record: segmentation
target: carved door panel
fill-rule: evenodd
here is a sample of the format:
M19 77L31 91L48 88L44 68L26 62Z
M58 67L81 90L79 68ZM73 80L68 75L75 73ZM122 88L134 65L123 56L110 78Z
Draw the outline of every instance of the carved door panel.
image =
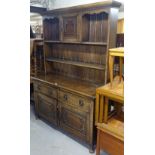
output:
M78 28L77 23L77 16L70 16L68 17L63 17L63 40L66 41L75 41L78 39L78 35L77 26Z
M89 141L89 114L85 112L78 111L78 110L74 108L74 110L72 107L66 106L62 104L61 103L60 112L60 126L66 131L70 133L74 136L86 141Z
M57 125L57 101L55 99L47 97L48 96L43 95L38 93L37 96L37 107L38 115L42 117L48 121L56 125Z

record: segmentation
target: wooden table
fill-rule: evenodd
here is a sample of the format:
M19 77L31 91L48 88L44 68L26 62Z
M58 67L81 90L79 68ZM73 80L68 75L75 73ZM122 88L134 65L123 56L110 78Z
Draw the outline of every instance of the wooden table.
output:
M103 86L96 89L96 110L95 119L95 123L99 123L97 122L103 123L101 122L107 123L108 119L108 106L109 100L112 100L118 102L123 105L124 103L124 91L123 86L124 88L124 84L123 80L119 81L119 76L115 77L112 83L113 87L112 88L110 83L107 83L109 84Z
M122 78L122 67L124 55L124 47L118 47L120 48L115 48L109 49L109 69L110 77L111 87L112 85L113 77L113 73L114 59L116 56L120 57L120 64L119 62L120 66L120 70L119 68L120 72L119 75L120 73L120 82Z

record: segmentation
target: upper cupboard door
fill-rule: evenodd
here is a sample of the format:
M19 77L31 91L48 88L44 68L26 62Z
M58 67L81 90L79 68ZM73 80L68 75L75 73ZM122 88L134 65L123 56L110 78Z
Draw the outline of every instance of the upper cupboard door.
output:
M59 24L60 25L59 21L59 17L44 17L43 20L43 32L44 40L49 40L58 41L60 40L60 36L59 32L60 30L59 26L60 28Z
M66 41L78 41L79 39L79 16L77 15L73 15L75 16L64 16L63 19L63 40Z

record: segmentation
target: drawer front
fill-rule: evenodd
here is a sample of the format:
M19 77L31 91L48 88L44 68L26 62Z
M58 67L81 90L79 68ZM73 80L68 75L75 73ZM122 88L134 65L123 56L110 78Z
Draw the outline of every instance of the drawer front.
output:
M66 131L73 135L75 137L77 137L87 142L89 141L89 115L87 113L83 112L77 111L73 109L68 106L61 106L60 111L61 111L60 114L60 124L61 128L62 128Z
M63 91L59 91L59 98L58 98L63 104L67 104L75 107L80 110L88 112L90 111L90 103L91 101L87 99L80 96L76 95Z
M54 99L48 97L44 95L37 93L37 109L38 115L39 115L47 120L52 123L56 125L57 125L57 101Z
M35 83L34 86L34 90L41 93L49 96L50 97L57 98L57 89L53 87L45 85L46 84L39 83Z

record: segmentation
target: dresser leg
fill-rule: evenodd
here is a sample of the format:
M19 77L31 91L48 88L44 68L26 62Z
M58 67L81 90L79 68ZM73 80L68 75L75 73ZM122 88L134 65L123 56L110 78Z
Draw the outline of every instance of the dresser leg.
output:
M89 149L89 153L94 153L94 149L93 145L90 145Z
M40 117L36 112L35 115L36 120L40 119Z

